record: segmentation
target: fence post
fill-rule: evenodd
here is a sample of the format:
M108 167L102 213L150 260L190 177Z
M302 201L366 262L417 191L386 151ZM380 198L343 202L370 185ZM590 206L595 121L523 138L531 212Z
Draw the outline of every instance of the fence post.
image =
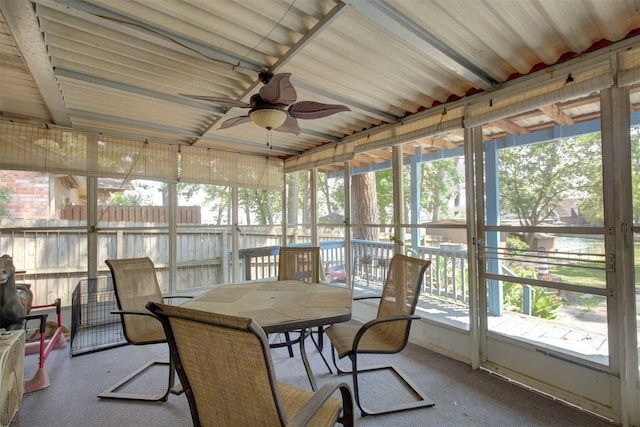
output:
M532 287L528 285L523 285L523 304L522 311L523 309L523 314L527 315L531 315L532 313Z
M116 234L116 257L117 259L125 257L124 256L124 233L122 230L118 230Z

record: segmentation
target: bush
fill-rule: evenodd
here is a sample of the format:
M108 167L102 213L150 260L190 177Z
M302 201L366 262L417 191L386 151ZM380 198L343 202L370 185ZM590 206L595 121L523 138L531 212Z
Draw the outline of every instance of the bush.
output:
M562 304L562 299L556 293L548 291L540 287L531 287L531 311L530 315L546 319L555 319L558 311ZM506 310L520 313L524 313L524 290L525 286L519 283L509 282L503 282L503 302Z
M13 192L10 188L4 187L0 187L0 216L8 215L6 214L8 213L7 206L11 203L13 196Z

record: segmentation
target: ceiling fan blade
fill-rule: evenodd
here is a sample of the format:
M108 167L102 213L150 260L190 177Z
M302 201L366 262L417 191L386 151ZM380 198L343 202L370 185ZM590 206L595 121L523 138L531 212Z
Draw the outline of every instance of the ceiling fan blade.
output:
M224 121L218 129L224 129L239 125L245 123L249 122L251 121L250 116L247 115L243 116L235 117Z
M259 93L262 99L270 103L290 105L296 101L297 97L296 91L289 79L291 73L281 73L279 74L275 74L268 83L260 89Z
M301 134L301 129L300 129L298 124L297 119L289 115L288 116L284 123L279 127L273 130L275 130L280 132L291 133L297 135Z
M251 108L251 105L245 102L224 98L208 96L195 95L183 94L179 94L179 95L190 98L195 99L202 100L218 104L222 106L231 107Z
M302 119L316 119L329 116L339 112L351 111L349 108L343 105L333 104L327 104L310 101L301 101L290 106L288 110L291 116Z

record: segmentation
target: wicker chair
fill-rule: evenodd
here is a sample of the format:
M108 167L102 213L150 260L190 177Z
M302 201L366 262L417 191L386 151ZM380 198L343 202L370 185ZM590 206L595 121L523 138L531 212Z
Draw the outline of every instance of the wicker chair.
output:
M395 253L390 264L380 301L376 318L362 325L356 325L348 323L338 324L328 327L325 332L331 342L333 362L339 374L352 373L355 400L363 415L381 414L415 408L433 406L434 402L427 396L401 371L392 365L376 366L363 368L358 366L358 354L392 354L400 352L407 344L412 320L419 318L414 313L426 270L430 266L431 262ZM375 409L365 408L361 403L357 377L368 371L377 371L386 369L394 371L400 380L412 389L418 400ZM351 360L351 370L340 370L336 360L336 353L339 359L347 357Z
M135 345L143 345L167 342L162 325L155 316L146 309L146 304L150 301L161 302L169 298L192 298L188 296L175 296L163 297L158 283L154 265L150 258L113 259L105 261L111 272L115 294L119 310L111 313L120 315L123 330L127 343ZM107 398L152 401L167 401L169 393L178 394L182 392L180 387L174 388L175 372L173 361L169 360L153 360L144 365L103 392L98 395L102 398ZM155 365L168 365L169 369L168 387L162 394L141 394L127 393L120 390Z
M278 280L297 280L312 283L319 283L321 270L320 247L281 247L279 253ZM285 342L272 344L272 348L287 346L290 357L293 357L292 345L299 341L296 339L291 339L288 331L285 335ZM317 328L318 341L313 340L316 347L321 353L323 346L323 326ZM325 360L325 364L329 367Z
M260 326L251 319L150 302L147 306L163 323L177 371L188 400L194 426L332 426L336 421L346 426L352 426L354 422L351 392L348 384L332 380L315 392L276 382L267 336ZM332 395L340 390L342 399Z
M298 280L313 283L320 283L320 247L281 247L279 253L278 280Z

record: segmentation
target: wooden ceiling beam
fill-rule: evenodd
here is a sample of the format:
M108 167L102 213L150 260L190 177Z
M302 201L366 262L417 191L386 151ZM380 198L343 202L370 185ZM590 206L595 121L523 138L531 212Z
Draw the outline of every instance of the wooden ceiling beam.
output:
M508 133L518 135L529 133L528 129L510 120L506 119L500 119L490 123L491 126L497 127L503 130Z
M555 122L561 125L571 125L576 123L570 116L563 112L557 104L552 104L542 107L540 107L539 110L551 118Z

